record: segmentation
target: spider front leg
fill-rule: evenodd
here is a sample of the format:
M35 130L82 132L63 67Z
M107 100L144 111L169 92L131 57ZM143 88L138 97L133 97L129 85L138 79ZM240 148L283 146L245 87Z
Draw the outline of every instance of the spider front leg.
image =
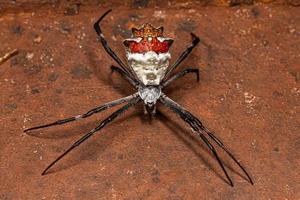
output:
M196 75L197 81L199 81L199 69L191 68L187 68L189 69L186 69L182 71L177 73L170 78L165 81L163 81L162 86L163 89L165 87L175 80L180 78L184 76L189 73L195 73Z
M253 185L253 182L250 176L246 170L242 165L233 155L215 135L206 128L203 125L199 119L198 119L189 112L177 103L165 95L163 93L161 97L160 96L160 101L174 112L179 115L182 119L190 125L194 131L198 133L200 137L203 141L208 147L214 155L222 169L228 180L231 186L233 186L233 183L227 172L223 163L214 147L206 137L204 134L206 134L218 145L225 151L242 170L247 177L250 183Z
M138 96L138 92L134 94L114 101L109 102L95 108L94 108L87 112L83 114L68 118L59 120L52 123L47 124L34 127L23 130L26 132L37 129L44 128L57 125L61 125L67 123L77 120L89 117L94 114L97 113L98 113L112 107L120 104L126 102L130 101Z
M168 68L167 73L166 71L165 79L167 79L167 78L174 69L189 55L193 49L200 41L199 37L192 33L191 32L192 40L192 44L188 47L187 48L179 57L172 66Z
M128 82L136 88L138 88L139 84L139 81L137 80L133 77L127 74L123 69L116 66L113 66L112 64L111 68L112 72L116 71L117 72L123 76Z
M101 122L98 126L87 133L82 137L74 143L62 154L49 165L42 173L42 175L45 175L48 170L57 162L70 152L76 147L77 147L86 140L99 131L105 126L112 121L121 114L134 105L135 105L141 100L139 96L136 97L130 100L130 102L121 108L114 112L108 117Z

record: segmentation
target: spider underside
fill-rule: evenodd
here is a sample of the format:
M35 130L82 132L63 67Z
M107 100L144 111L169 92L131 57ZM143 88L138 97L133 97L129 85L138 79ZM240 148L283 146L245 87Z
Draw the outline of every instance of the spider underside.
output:
M188 68L172 75L171 74L178 66L191 52L195 46L199 43L200 39L191 32L192 42L173 64L169 66L170 55L168 50L174 40L162 36L163 27L155 28L151 24L146 24L139 29L132 28L133 37L124 41L126 47L127 56L129 67L123 63L113 50L109 47L100 27L100 23L103 19L111 10L106 11L93 26L105 50L116 62L119 66L111 66L111 69L121 74L131 85L137 89L137 93L104 104L93 109L83 114L68 118L56 121L52 123L34 127L24 130L26 132L33 130L57 125L61 125L70 122L89 117L94 114L123 103L127 104L111 114L111 115L102 121L98 126L87 133L72 145L62 154L49 165L42 173L43 176L57 162L67 154L112 121L126 110L142 101L144 102L145 113L149 113L151 116L155 114L157 101L161 102L165 106L175 113L190 126L195 133L199 135L201 139L206 145L215 157L226 177L230 185L233 186L233 183L227 172L222 160L210 140L211 140L227 153L232 160L237 164L246 176L249 182L253 184L251 177L242 165L216 136L204 126L200 120L180 105L164 94L162 90L172 82L184 76L189 73L195 73L199 82L199 70L194 68Z

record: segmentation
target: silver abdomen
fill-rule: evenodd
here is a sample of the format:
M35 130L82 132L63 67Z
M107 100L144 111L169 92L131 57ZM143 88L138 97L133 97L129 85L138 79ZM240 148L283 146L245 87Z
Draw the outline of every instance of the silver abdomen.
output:
M136 74L139 80L141 80L144 85L159 85L161 80L164 78L171 56L169 52L163 53L157 53L153 51L149 51L145 53L135 53L127 52L127 57L128 63L133 70Z

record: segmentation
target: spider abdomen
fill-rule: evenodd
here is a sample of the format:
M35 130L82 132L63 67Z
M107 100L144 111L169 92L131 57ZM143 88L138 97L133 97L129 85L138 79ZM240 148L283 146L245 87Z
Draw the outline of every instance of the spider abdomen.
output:
M145 85L159 85L161 80L164 78L171 56L169 52L163 53L157 53L153 51L149 51L145 53L135 53L127 52L127 55L128 63L135 73L140 81Z

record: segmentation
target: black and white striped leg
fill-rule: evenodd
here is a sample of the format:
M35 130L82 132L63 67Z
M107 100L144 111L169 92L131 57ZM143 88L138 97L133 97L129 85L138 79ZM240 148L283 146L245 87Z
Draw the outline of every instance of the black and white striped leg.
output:
M252 179L248 173L245 168L235 157L228 149L218 137L205 127L203 125L201 121L197 118L191 114L192 118L194 119L201 130L205 133L220 147L229 155L240 168L244 173L247 177L250 183L253 185L254 183Z
M211 151L217 160L229 182L230 185L233 186L233 183L226 170L222 161L218 155L214 147L200 131L196 124L191 120L191 118L186 110L185 110L178 104L166 96L164 95L162 95L160 99L160 101L174 112L180 116L184 121L188 123L195 132L197 132L203 141Z
M94 114L105 110L112 107L120 104L126 102L130 101L138 96L138 93L135 93L135 94L113 101L106 103L98 107L92 109L84 114L64 119L59 120L52 123L47 124L34 127L24 130L24 132L27 132L32 130L44 128L57 125L60 125L77 120L89 117Z
M99 24L108 13L112 11L111 9L110 9L101 16L94 25L94 28L96 32L99 37L100 41L102 44L105 50L120 66L126 73L129 77L129 75L134 76L126 66L116 54L109 46L103 34Z
M42 173L42 175L45 175L48 170L57 162L70 152L76 147L77 147L82 143L93 135L100 130L109 123L111 122L117 117L124 112L129 108L136 104L140 101L140 97L138 96L133 99L127 104L121 108L114 112L108 117L101 122L98 126L87 133L82 137L78 140L71 146L62 154L49 165Z
M199 81L199 69L192 68L188 68L182 71L177 73L170 78L163 82L162 84L162 88L166 87L168 85L175 80L180 78L184 76L189 73L195 73L196 75L197 81Z
M112 72L116 71L117 72L123 76L128 82L136 88L138 88L139 84L139 80L138 82L134 77L128 75L123 69L116 66L113 66L112 64L111 68Z
M177 114L186 122L190 125L195 132L197 132L203 141L208 147L214 155L222 169L228 180L231 186L233 186L233 183L227 172L223 163L214 147L209 141L204 134L205 133L224 150L243 171L247 177L250 183L253 184L253 182L251 178L245 169L241 164L233 155L223 144L213 133L208 131L202 124L199 119L198 119L185 109L177 103L170 99L170 98L163 94L160 99L161 102Z
M187 48L179 57L171 67L169 67L166 73L165 80L175 68L190 54L193 49L200 41L199 37L192 33L191 32L192 40L192 44L188 47Z

